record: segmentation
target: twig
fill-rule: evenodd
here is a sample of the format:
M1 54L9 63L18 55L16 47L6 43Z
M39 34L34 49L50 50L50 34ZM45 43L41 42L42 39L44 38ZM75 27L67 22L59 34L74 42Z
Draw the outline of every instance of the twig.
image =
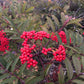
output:
M72 80L77 79L80 75L84 75L84 73L81 73L75 77L64 84L68 84L72 82Z
M64 27L65 29L65 27L67 24L72 18L72 16L70 16L68 20L65 21L63 25L58 31L59 33Z
M21 84L25 84L24 80L23 80L13 73L8 71L9 70L6 70L4 66L0 63L1 68L5 70L4 74L5 73L9 73L11 76L15 76L19 81L20 79Z
M48 47L47 46L51 40L50 38L49 40L44 47Z

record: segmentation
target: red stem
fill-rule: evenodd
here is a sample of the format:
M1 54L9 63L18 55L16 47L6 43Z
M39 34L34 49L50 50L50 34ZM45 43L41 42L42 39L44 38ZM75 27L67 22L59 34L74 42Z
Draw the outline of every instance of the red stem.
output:
M72 18L72 16L70 16L69 19L66 20L63 25L58 31L58 32L62 31L63 27L64 29L67 24Z

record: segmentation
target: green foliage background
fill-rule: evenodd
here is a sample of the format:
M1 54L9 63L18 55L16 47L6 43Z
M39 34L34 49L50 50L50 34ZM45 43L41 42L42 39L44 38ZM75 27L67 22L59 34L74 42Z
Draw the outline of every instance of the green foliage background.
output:
M47 0L25 0L25 3L24 0L9 0L10 2L11 3L5 4L5 9L3 4L3 6L0 6L0 30L4 29L3 30L7 33L7 36L10 40L10 51L6 51L6 53L4 56L2 52L0 52L0 83L3 84L75 84L73 83L80 84L84 84L84 37L82 34L84 31L84 1L82 0L55 0L50 2ZM21 45L23 41L20 37L23 31L30 31L32 30L41 31L41 30L45 31L51 35L51 32L57 33L59 31L64 30L66 34L67 42L67 44L66 45L61 42L61 38L57 35L59 43L60 44L64 45L65 48L67 48L66 54L67 54L66 60L60 65L61 67L59 71L58 78L58 80L53 81L53 79L50 75L52 64L46 65L45 64L45 68L44 72L42 68L39 64L38 72L33 68L31 68L27 70L26 67L26 62L23 66L20 62L19 57L21 53L20 52ZM69 40L70 36L72 41L71 45L69 45L70 39ZM57 78L57 72L54 77ZM52 46L50 43L48 46ZM58 67L58 65L56 65L54 66Z

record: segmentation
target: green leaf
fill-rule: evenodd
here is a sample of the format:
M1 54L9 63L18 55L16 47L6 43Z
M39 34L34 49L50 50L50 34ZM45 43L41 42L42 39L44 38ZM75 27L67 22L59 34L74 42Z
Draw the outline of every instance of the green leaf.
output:
M80 18L76 19L73 19L68 22L67 25L74 24L78 26L82 27L82 26L79 22L83 20Z
M82 64L84 70L84 56L82 56Z
M20 15L21 13L21 3L18 3L17 7L17 11Z
M12 65L11 70L13 72L15 68L15 66L17 63L19 59L19 57L17 57Z
M79 50L75 49L75 48L68 45L63 44L63 46L64 46L74 51L79 54L80 54Z
M24 71L26 67L27 63L23 64L20 68L19 76L20 75L24 72Z
M1 80L9 76L8 72L7 74L6 72L5 74L0 76L0 80Z
M84 79L84 75L80 75L79 77Z
M65 5L63 9L65 13L67 13L65 12L69 9L69 5Z
M74 45L76 44L76 33L75 32L71 32L71 40Z
M13 61L11 61L7 64L6 69L7 71L11 65Z
M45 70L44 75L45 73L45 77L48 73L51 65L50 63Z
M23 24L21 21L17 26L18 30Z
M0 70L0 74L4 72L4 70Z
M12 36L8 39L16 40L17 39L22 39L18 36Z
M77 84L84 84L84 81L76 79L71 82L73 82Z
M28 24L29 20L28 19L24 21L23 24L21 24L20 30L25 31L25 28L29 23Z
M26 8L27 3L24 3L22 7L22 13L24 13Z
M13 17L15 17L16 13L15 15L14 7L12 6L10 7Z
M61 65L59 72L58 71L58 76L59 84L64 84L64 74L62 66Z
M79 47L79 51L83 53L84 53L84 43L81 43L83 44Z
M47 16L46 19L47 17L47 22L49 26L50 26L53 32L55 32L55 27L53 22L50 17Z
M73 56L72 58L75 69L77 74L80 74L81 70L81 65L79 59L77 57Z
M83 39L81 38L82 36L78 33L76 33L77 39L76 40L77 44L81 45L79 44L82 43Z
M26 12L27 13L34 10L34 7L31 7L27 9Z
M31 76L33 77L29 77L25 80L26 84L34 78L37 76Z
M72 49L68 51L68 53L69 57L73 55L73 53L74 53Z
M9 56L10 60L13 60L14 61L16 56L11 52L6 50L6 52Z
M4 30L4 32L13 34L17 34L17 32L10 30L6 29L8 30Z
M0 57L0 63L5 67L7 63L5 59L1 56Z
M61 20L63 25L65 21L66 20L65 15L62 11L61 13Z
M47 28L47 24L45 24L41 27L42 29L42 30L48 33L49 33L48 29Z
M9 18L5 16L2 18L6 19L13 28L16 29L16 25L13 23L12 19Z
M64 61L64 62L66 66L68 78L68 80L72 79L73 75L73 68L71 64L71 63L67 57Z
M1 82L1 84L12 83L13 83L13 82L16 78L15 77L11 77L11 78L6 79Z
M56 33L56 35L58 39L59 44L62 44L62 41L58 33Z
M59 26L59 22L57 17L53 15L52 14L52 19L53 17L54 21L57 25L58 26Z
M67 43L69 46L70 42L69 32L65 29L64 28L67 40Z
M36 76L38 77L35 76L31 76L33 77L29 77L26 82L26 84L36 84L40 81L44 79L43 78L42 76Z

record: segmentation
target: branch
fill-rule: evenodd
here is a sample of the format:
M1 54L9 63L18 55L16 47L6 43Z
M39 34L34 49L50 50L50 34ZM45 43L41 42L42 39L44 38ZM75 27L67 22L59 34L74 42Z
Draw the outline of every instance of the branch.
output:
M58 32L62 31L63 27L64 29L67 24L72 18L72 16L70 16L69 19L66 20L63 25L58 31Z
M70 83L74 80L78 78L80 75L84 75L84 73L81 73L75 77L64 84L69 84Z
M20 79L21 84L25 84L24 80L23 80L13 73L8 71L9 70L6 70L4 66L0 63L1 68L5 70L4 74L5 73L9 73L11 76L15 76L19 81Z

